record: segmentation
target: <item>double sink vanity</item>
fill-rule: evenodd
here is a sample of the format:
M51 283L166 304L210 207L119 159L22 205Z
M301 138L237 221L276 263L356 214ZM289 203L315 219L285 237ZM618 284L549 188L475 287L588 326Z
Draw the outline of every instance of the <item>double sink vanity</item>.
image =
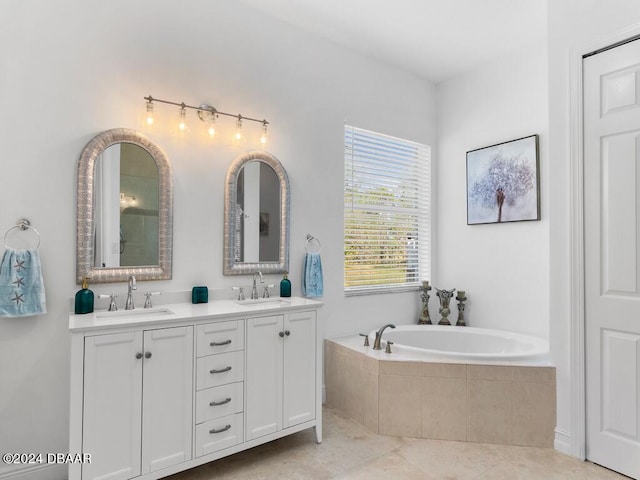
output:
M69 321L71 336L71 411L70 452L91 454L91 463L70 465L69 480L106 479L157 479L311 427L315 428L317 442L322 440L321 386L322 338L317 312L322 303L313 300L292 297L253 301L216 300L206 304L170 304L148 309L102 311L84 315L71 315Z
M73 314L68 318L71 343L70 453L90 455L90 462L69 465L69 480L147 480L161 478L314 426L318 443L322 437L321 394L322 351L319 314L320 301L292 297L238 301L217 299L206 303L170 303L153 308ZM128 129L112 129L95 136L85 147L78 162L77 203L77 282L88 276L93 284L123 282L134 276L139 281L172 279L173 229L173 179L171 162L161 149L142 133ZM284 274L289 268L289 180L281 163L269 153L255 150L241 154L230 164L225 182L224 251L223 275Z

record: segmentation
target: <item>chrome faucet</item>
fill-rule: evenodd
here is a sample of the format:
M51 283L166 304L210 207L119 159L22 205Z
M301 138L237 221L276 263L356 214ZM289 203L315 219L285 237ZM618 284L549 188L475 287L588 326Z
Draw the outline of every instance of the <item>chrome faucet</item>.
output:
M125 310L132 310L135 308L133 298L133 290L137 289L136 279L134 275L130 275L132 276L129 276L128 285L128 291L127 298L125 306Z
M376 336L374 341L373 350L382 350L381 344L381 340L382 334L387 327L394 328L395 330L396 326L392 324L387 324L382 327L376 332Z
M256 271L253 276L253 282L251 296L251 300L257 300L259 297L256 284L256 281L258 274L260 278L260 283L264 283L263 275L260 271Z

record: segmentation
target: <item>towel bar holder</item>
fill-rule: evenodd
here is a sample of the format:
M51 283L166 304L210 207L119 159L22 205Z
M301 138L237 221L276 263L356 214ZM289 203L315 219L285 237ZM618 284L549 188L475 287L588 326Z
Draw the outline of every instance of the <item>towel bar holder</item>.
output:
M39 231L31 225L31 222L27 219L24 218L19 220L16 224L7 229L5 233L3 238L5 246L5 248L9 248L7 242L7 238L10 232L14 230L19 229L23 231L30 229L36 234L37 238L37 243L35 247L36 251L39 248L41 239Z
M310 234L307 234L306 241L305 249L307 253L319 253L321 250L321 242L315 237Z

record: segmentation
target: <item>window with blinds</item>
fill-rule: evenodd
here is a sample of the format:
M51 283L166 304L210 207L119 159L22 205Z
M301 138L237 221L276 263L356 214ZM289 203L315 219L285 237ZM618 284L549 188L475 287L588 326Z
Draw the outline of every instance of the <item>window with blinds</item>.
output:
M344 252L345 295L354 295L414 289L430 276L430 243L431 238L430 217L430 147L425 145L345 125L345 176L344 193L345 217Z

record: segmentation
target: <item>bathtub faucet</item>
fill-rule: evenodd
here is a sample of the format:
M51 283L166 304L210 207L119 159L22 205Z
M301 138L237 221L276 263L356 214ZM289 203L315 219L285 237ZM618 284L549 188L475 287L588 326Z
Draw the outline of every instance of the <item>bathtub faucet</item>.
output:
M380 350L382 349L381 344L381 338L384 331L387 327L394 328L395 330L396 326L392 324L387 324L382 327L376 332L376 336L374 341L373 350Z

